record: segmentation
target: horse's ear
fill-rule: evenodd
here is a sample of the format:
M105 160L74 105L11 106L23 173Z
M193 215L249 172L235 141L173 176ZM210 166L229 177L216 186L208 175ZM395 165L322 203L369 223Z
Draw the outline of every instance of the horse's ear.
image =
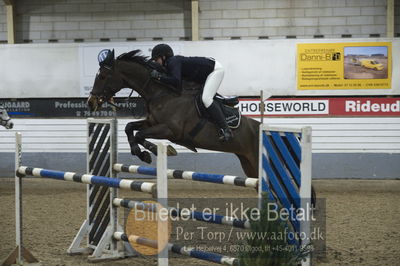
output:
M113 48L110 55L110 56L112 59L113 61L115 58L115 52Z

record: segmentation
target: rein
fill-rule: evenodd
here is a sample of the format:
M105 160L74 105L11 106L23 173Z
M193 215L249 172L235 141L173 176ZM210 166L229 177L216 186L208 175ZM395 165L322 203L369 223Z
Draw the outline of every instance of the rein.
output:
M143 91L147 88L151 80L150 76L146 81L142 88ZM107 103L119 110L122 109L122 108L118 106L110 100L108 100ZM130 87L131 91L129 95L125 100L125 102L129 102L134 91L135 91L132 87L131 89Z

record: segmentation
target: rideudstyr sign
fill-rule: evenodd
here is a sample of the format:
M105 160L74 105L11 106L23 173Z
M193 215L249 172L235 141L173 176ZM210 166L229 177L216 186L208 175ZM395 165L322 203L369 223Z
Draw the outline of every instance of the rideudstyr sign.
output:
M351 98L295 98L289 99L285 98L277 99L279 98L268 99L265 103L265 116L400 116L400 97L388 98L377 98L369 97L370 98L357 97ZM244 115L256 117L260 116L260 102L256 99L241 99L240 104L240 109Z

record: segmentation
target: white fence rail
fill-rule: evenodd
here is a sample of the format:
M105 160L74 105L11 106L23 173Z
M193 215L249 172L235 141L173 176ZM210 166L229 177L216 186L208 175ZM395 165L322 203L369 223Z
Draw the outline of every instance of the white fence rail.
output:
M292 126L296 127L311 126L313 129L313 153L400 153L400 119L397 117L390 118L378 117L374 118L368 117L365 118L355 117L353 118L266 118L264 122L274 126ZM26 152L85 152L86 132L86 119L14 119L15 125L14 130L0 130L0 152L14 152L14 131L20 131L24 136L24 148ZM126 123L132 120L124 119L120 119L118 125L119 152L129 152L129 147L125 137L124 128ZM175 148L180 152L189 152L185 148L176 145Z

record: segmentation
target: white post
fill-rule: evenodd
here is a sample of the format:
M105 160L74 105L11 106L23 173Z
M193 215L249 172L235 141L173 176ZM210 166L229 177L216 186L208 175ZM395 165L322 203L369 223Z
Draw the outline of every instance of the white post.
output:
M262 196L263 190L262 186L263 182L263 166L262 162L263 148L263 124L261 123L259 127L259 154L258 161L259 159L258 184L258 195L259 199L258 203L258 207L261 211L262 207Z
M272 95L273 94L266 90L260 90L260 117L261 115L260 121L262 125L264 121L265 107L265 101L271 97Z
M110 166L109 164L110 177L117 178L118 173L113 169L114 164L118 162L118 148L117 143L118 143L117 139L118 135L117 128L117 121L115 118L110 121L110 150L109 148L110 156ZM119 228L118 218L119 216L119 209L113 205L113 199L118 197L118 188L110 188L110 224L113 232L117 232ZM117 241L112 238L111 246L111 250L115 253L112 255L118 256L119 251L123 249L123 242Z
M22 187L22 179L17 175L17 171L21 164L22 148L22 136L20 132L16 132L15 137L16 137L15 150L15 197L16 231L16 245L18 252L16 259L17 264L23 264L23 253L22 255L23 240L22 235L23 237L22 216L22 195L21 191Z
M157 146L157 195L158 203L164 208L168 208L168 189L167 166L167 146L163 143L159 143ZM168 221L161 221L160 217L158 212L158 222L157 226L158 230L158 266L168 266Z
M312 214L311 201L311 194L312 172L312 131L311 127L302 127L301 150L301 163L300 167L301 177L301 185L300 190L301 206L302 210L308 213ZM306 237L302 242L302 246L305 247L310 243L310 235L311 217L307 217L309 218L300 223L300 232L304 233ZM302 266L310 266L310 255L302 262Z
M260 117L261 115L260 119L260 123L263 124L264 116L265 107L264 98L264 94L262 89L260 92Z

